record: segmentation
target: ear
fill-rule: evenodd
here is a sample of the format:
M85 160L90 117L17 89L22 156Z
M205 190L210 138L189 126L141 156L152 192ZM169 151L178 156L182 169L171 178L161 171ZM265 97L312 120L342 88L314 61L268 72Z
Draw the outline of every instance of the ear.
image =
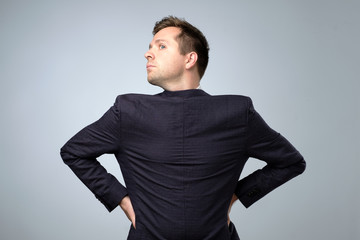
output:
M186 60L186 64L185 66L187 70L188 68L188 70L196 66L196 63L198 59L198 56L196 52L191 52L187 54L185 55L187 55Z

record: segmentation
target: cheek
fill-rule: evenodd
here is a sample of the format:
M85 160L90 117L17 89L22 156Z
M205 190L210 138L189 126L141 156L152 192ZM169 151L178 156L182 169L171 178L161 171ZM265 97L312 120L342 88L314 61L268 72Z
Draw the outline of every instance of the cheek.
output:
M167 63L172 66L173 69L180 69L184 67L184 59L181 57L177 55L176 55L174 56L173 56L169 58L168 58L166 63Z

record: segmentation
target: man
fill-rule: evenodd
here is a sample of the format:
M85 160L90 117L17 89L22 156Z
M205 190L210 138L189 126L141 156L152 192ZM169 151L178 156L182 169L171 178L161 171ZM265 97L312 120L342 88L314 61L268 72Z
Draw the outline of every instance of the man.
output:
M118 96L115 103L99 120L83 129L67 142L61 150L61 155L64 161L105 206L110 212L119 204L132 223L128 239L193 239L239 239L234 226L230 221L228 215L233 203L238 199L247 207L280 185L303 172L305 168L304 158L283 136L271 129L254 109L250 98L242 96L211 96L199 88L200 81L205 71L208 61L208 44L202 33L196 28L185 21L174 17L167 17L156 23L153 33L154 37L145 56L149 83L165 89L162 93L155 95L127 94ZM96 158L105 153L115 154L121 168L126 187L100 165ZM241 172L249 156L260 159L268 163L265 167L238 181Z

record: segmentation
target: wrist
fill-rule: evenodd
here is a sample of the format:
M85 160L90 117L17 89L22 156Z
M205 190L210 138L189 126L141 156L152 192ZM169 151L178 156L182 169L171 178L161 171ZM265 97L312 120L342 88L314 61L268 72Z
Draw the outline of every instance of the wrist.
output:
M126 209L129 205L130 201L130 199L128 195L127 195L120 201L119 205L122 209Z
M232 204L239 199L238 198L236 195L236 194L234 194L232 195L231 204Z

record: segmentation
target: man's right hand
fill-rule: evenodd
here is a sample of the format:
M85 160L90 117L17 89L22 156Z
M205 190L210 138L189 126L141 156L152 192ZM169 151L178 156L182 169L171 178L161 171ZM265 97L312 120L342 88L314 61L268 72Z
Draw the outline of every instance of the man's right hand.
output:
M230 214L231 208L234 203L234 201L235 203L237 199L238 201L238 197L234 194L233 194L230 204L228 211L228 221L227 222L229 227L230 223Z
M133 227L136 228L135 223L135 213L130 199L129 196L125 196L119 204L122 209L128 218L132 223Z

